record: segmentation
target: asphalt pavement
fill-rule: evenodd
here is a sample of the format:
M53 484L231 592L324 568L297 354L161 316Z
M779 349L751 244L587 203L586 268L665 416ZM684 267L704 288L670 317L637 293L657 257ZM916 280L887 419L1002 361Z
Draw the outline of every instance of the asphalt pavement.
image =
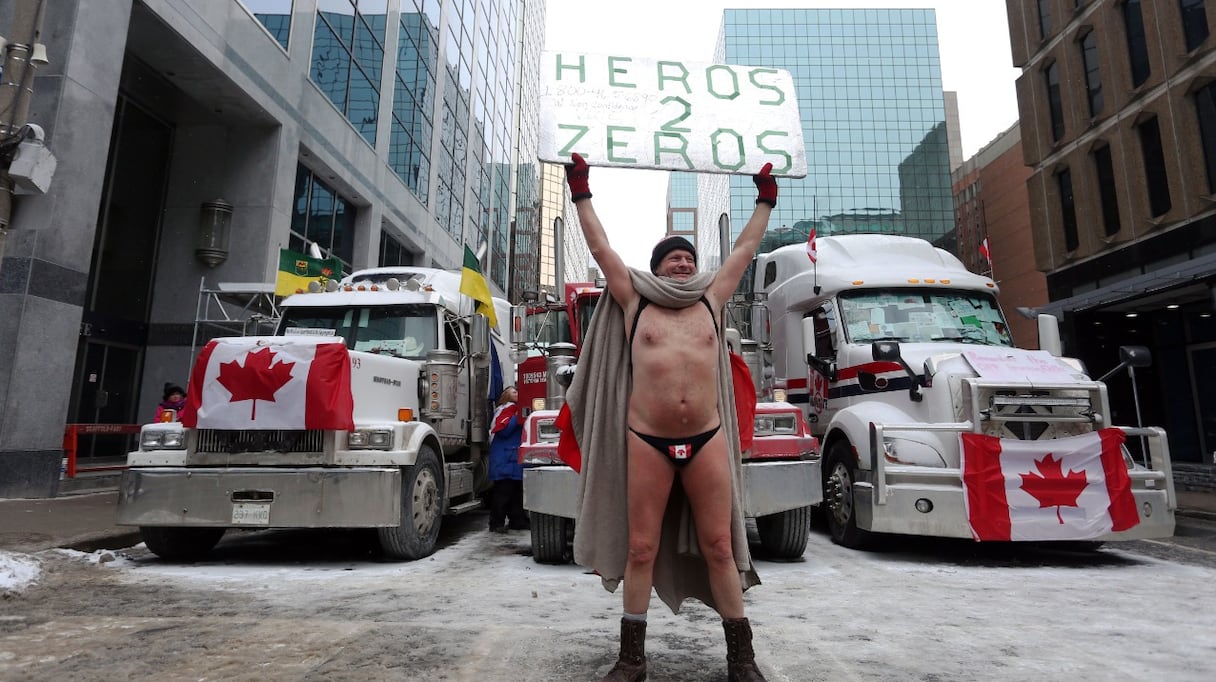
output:
M32 499L0 499L0 551L31 553L54 548L70 548L86 551L101 549L115 549L134 545L141 541L136 527L115 525L119 475L116 471L83 476L63 481L59 497ZM1179 508L1177 512L1179 524L1216 524L1216 492L1179 491Z

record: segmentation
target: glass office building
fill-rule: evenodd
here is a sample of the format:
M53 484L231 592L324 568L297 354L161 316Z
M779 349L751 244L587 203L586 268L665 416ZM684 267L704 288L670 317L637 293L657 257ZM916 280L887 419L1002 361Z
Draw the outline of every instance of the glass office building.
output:
M950 158L942 87L935 12L930 9L725 9L714 61L790 70L798 95L808 166L807 178L781 180L778 205L769 223L769 237L761 249L804 240L812 223L821 235L860 232L880 232L910 235L936 241L953 231ZM712 196L729 184L730 240L736 238L754 205L755 187L747 176L730 176L726 182L708 177L701 182L702 209L723 204ZM720 242L717 220L703 220L699 234L705 247Z

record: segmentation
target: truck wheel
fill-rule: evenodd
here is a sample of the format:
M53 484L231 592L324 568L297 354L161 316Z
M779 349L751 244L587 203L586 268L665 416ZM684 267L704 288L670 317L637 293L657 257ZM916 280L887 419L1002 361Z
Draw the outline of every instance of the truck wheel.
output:
M569 563L572 555L569 540L569 536L573 526L573 520L561 516L530 512L531 543L534 561L544 564L562 564Z
M202 527L140 527L140 534L147 548L159 557L167 561L182 562L191 562L203 559L224 535L226 528Z
M382 527L377 529L381 550L386 558L398 560L415 560L429 555L434 551L443 513L443 491L438 458L430 445L421 445L415 465L402 469L402 489L400 515L400 524L395 527Z
M843 440L837 440L828 451L824 471L823 496L826 507L828 526L833 542L854 549L864 549L872 543L872 534L857 527L856 520L855 498L853 492L853 485L856 479L857 471L848 442Z
M775 514L757 517L756 521L761 547L774 558L785 559L796 559L802 556L808 543L812 514L810 505Z

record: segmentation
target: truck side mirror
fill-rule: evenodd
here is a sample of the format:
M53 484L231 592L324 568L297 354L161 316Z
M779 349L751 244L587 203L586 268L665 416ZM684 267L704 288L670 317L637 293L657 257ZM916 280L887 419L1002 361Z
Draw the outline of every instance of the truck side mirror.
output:
M1037 318L1038 327L1039 347L1042 350L1047 352L1054 357L1062 357L1062 346L1059 328L1059 320L1054 315L1048 314L1039 314Z
M1147 347L1141 346L1121 346L1119 349L1121 364L1130 367L1138 368L1147 367L1152 364L1151 352Z
M470 321L470 355L475 358L483 358L488 355L490 347L490 331L488 318L479 313L473 315Z
M802 318L802 337L803 355L806 359L808 365L815 368L823 374L828 380L833 382L837 380L836 362L819 358L816 354L815 333L815 321L813 315Z
M758 303L751 306L751 324L753 336L760 346L766 347L770 345L771 341L770 318L770 311L766 304L762 303Z
M510 338L509 340L512 345L521 345L527 342L526 333L526 324L527 306L521 304L511 305L511 315Z
M874 341L872 345L872 358L876 361L887 361L899 363L911 379L910 398L913 402L920 402L924 398L920 390L922 386L927 385L924 376L916 374L902 357L899 342L893 341Z

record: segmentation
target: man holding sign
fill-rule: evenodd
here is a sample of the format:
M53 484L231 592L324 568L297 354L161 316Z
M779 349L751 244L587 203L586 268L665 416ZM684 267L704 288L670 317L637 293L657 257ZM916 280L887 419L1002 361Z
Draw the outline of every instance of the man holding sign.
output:
M676 613L686 598L695 597L718 611L724 622L729 680L764 680L755 664L750 625L744 614L742 590L759 583L750 558L740 496L741 464L738 423L731 394L731 374L724 336L723 311L758 247L776 202L777 186L768 163L753 178L758 190L755 210L718 273L698 273L696 247L679 237L665 238L655 247L648 272L628 268L610 243L591 203L588 165L577 152L565 171L589 250L606 276L607 287L586 333L578 369L567 396L573 430L582 454L574 560L597 571L610 591L624 580L620 656L605 680L643 680L646 676L644 640L651 589Z

